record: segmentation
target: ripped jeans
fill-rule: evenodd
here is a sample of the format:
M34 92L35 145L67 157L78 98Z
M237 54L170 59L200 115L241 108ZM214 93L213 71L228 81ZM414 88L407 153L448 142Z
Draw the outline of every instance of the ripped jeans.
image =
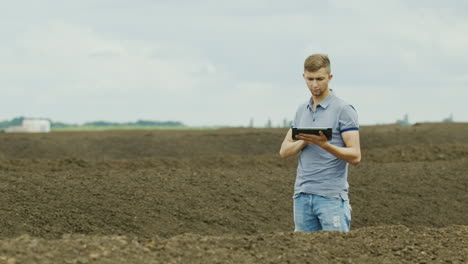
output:
M312 194L300 193L294 197L294 214L295 232L310 232L323 230L328 231L334 231L349 232L351 219L351 207L348 200L344 200L340 198L326 197Z

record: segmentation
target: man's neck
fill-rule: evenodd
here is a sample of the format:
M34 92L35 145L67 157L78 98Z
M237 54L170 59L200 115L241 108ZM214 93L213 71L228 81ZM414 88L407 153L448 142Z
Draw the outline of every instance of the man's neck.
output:
M330 90L328 88L322 95L318 96L313 96L313 108L315 111L316 106L322 101L330 94Z

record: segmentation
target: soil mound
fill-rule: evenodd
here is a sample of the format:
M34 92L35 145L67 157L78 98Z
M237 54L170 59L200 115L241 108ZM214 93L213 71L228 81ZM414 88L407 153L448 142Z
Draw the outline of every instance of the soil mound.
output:
M205 236L186 234L164 239L140 240L123 236L104 236L66 235L59 239L49 240L27 236L22 236L12 239L0 239L0 263L134 263L138 264L143 263L465 263L468 258L468 228L464 226L453 226L439 229L435 228L409 228L402 226L381 226L358 229L349 233L328 232L308 233L268 233L246 236L239 235Z

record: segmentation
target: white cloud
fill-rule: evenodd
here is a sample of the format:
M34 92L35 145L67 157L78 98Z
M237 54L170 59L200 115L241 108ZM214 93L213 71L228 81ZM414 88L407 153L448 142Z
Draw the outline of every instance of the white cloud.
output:
M159 58L161 46L143 42L105 38L91 29L65 23L61 21L54 21L48 23L37 25L18 37L17 45L6 50L9 64L3 63L2 71L12 76L7 89L10 96L24 98L17 106L31 110L30 115L46 104L51 112L47 113L53 118L65 120L70 117L81 122L94 118L91 116L83 117L72 109L57 109L69 105L102 105L132 101L131 106L140 103L162 102L170 106L170 102L180 102L182 97L194 95L211 88L201 86L225 76L221 73L218 74L216 66L206 59L186 56L178 57L163 56ZM103 109L98 110L115 117L117 115ZM154 108L163 111L170 111L171 108ZM24 90L28 90L27 97L24 96ZM138 119L136 112L131 113ZM56 110L50 105L57 105ZM20 106L27 103L28 107Z

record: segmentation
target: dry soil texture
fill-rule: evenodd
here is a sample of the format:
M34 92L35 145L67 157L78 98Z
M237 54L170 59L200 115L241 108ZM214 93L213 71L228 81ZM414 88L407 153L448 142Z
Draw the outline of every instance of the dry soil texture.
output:
M25 263L468 263L468 124L418 124L410 127L390 126L369 126L361 128L362 163L350 168L349 177L351 202L353 207L352 231L348 233L325 232L309 233L293 233L292 208L292 192L297 162L295 158L281 160L277 154L286 129L227 129L200 131L128 131L33 134L0 134L0 264Z

